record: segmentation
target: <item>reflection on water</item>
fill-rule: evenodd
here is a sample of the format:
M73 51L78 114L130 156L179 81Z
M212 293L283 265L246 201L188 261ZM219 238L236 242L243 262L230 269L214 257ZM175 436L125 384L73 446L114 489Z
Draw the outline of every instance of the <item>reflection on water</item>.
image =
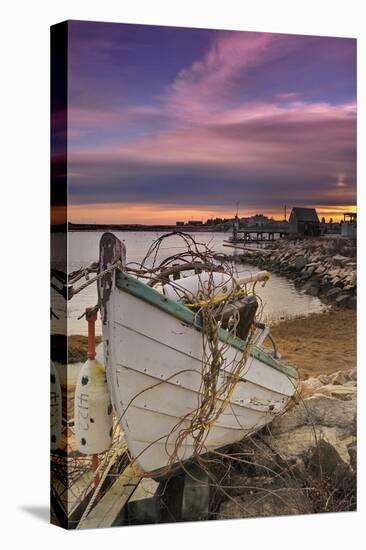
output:
M257 285L256 291L262 301L264 308L263 321L270 322L281 318L317 312L325 308L318 298L299 293L291 281L273 274L265 287ZM99 242L102 232L69 232L68 272L87 266L98 258L99 252ZM68 302L68 334L87 334L87 325L85 318L78 320L79 316L84 312L86 307L95 305L97 301L97 291L96 284L92 284ZM163 233L153 232L115 232L116 236L125 243L127 250L127 262L140 262L146 254L148 247ZM228 236L222 233L194 233L190 234L199 242L206 243L215 251L227 253L228 249L223 247L223 241ZM161 248L161 258L176 253L184 246L182 240L177 236L172 236ZM258 272L258 268L248 265L237 265L238 273L242 274ZM101 335L101 326L99 321L96 326L96 333ZM55 313L57 314L57 304L62 298L56 297ZM53 332L57 332L58 323L54 322Z

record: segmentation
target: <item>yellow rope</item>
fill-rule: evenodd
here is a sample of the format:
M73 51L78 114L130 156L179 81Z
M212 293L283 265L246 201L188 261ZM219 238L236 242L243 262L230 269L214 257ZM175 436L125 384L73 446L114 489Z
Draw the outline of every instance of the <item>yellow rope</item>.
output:
M238 298L248 295L247 291L246 286L236 292L212 298L205 300L198 301L193 303L185 303L184 305L189 308L194 308L217 304L226 300L230 297L231 298ZM263 280L263 285L264 287L269 278L269 276ZM254 295L255 288L257 281L254 281L253 286L253 293Z

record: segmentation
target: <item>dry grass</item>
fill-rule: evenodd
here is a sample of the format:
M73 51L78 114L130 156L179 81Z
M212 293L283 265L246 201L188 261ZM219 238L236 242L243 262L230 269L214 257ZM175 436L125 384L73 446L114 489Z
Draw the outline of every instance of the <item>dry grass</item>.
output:
M68 363L85 362L87 358L88 340L87 336L79 335L72 335L67 338L65 335L55 334L51 336L51 359L64 364ZM101 337L97 335L96 340L97 346L101 341Z
M282 355L283 362L298 368L303 379L322 374L329 374L341 370L347 370L356 366L356 312L352 310L331 310L320 314L315 314L304 317L282 321L274 325L271 331L276 340L279 351Z

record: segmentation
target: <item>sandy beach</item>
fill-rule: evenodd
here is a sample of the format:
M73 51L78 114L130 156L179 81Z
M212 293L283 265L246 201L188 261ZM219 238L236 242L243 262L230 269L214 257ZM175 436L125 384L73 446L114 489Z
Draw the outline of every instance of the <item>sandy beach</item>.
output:
M304 317L293 318L282 321L273 326L271 331L276 341L283 362L298 368L302 379L323 374L328 374L342 370L350 369L356 367L356 310L332 309L320 314L314 314Z

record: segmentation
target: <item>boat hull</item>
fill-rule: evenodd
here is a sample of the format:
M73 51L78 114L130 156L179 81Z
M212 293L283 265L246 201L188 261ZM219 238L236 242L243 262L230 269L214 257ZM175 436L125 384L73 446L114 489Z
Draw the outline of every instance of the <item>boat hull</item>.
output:
M176 442L182 430L189 428L189 419L185 420L199 406L203 348L201 331L194 323L192 314L188 309L165 298L151 288L125 275L118 274L108 300L106 320L103 325L103 337L107 378L115 411L127 442L131 455L141 469L147 473L166 468L175 462L189 459L194 452L194 439L188 435L177 449ZM262 350L255 350L248 356L241 375L229 402L214 423L207 430L203 452L208 452L238 441L261 428L285 408L296 389L296 371L280 365ZM224 344L224 360L220 375L219 384L224 382L233 366L242 356L242 341ZM218 407L224 403L218 401Z

